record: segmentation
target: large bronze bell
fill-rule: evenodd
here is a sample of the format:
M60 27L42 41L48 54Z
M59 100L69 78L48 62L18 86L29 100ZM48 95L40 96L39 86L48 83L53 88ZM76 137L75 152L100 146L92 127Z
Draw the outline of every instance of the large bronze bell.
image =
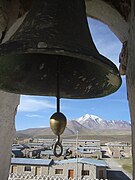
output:
M0 45L0 89L2 89L9 92L21 94L34 95L57 96L56 90L57 86L56 73L57 75L57 59L59 62L60 98L92 98L105 96L114 92L121 86L121 79L117 68L110 60L99 54L92 40L88 26L85 9L85 4L84 0L39 0L41 1L33 0L33 4L25 19L22 24L14 34L7 42Z

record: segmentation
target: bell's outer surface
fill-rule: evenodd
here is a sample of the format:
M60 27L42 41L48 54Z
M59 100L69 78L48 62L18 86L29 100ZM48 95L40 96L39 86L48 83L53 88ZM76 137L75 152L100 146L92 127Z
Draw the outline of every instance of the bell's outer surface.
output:
M121 79L117 68L110 60L99 54L92 40L88 27L87 18L86 20L85 4L84 0L39 0L41 1L34 0L33 5L22 24L13 36L7 42L0 45L0 89L10 92L19 94L38 95L57 96L56 91L57 93L57 61L59 61L59 71L60 75L59 79L60 83L60 97L65 98L92 98L105 96L114 92L121 86Z
M53 114L50 119L50 126L54 134L58 136L59 135L60 135L64 132L67 122L67 120L64 114L59 112L57 112Z

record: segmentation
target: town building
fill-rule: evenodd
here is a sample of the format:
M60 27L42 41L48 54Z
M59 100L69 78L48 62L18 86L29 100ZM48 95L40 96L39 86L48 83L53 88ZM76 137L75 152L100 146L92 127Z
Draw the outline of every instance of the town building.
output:
M44 177L52 177L52 176L64 178L76 178L74 177L82 178L99 179L106 179L107 177L106 169L108 166L106 162L102 160L99 160L87 158L76 158L64 160L54 161L51 159L38 159L20 158L12 158L11 162L10 173L10 177L13 175L24 176L24 175Z
M100 140L92 140L70 139L62 139L63 152L62 156L64 156L60 159L67 158L71 158L78 157L83 158L87 157L101 159L102 157L102 151L100 145ZM33 143L29 143L31 144L28 146L39 148L44 147L44 148L41 152L41 158L51 158L56 159L53 154L53 146L55 142L54 139L34 139Z
M83 139L85 140L80 139L76 140L77 139L64 139L66 138L62 139L62 144L64 147L68 147L72 146L72 147L76 146L76 142L78 146L95 146L100 147L100 140L91 140ZM33 141L33 143L28 143L30 144L34 145L32 146L43 145L41 144L47 145L51 147L53 147L51 146L55 143L55 139L36 139L36 137Z
M18 158L23 158L24 156L23 152L19 149L12 149L11 156L11 157Z
M80 147L77 149L77 153L79 157L86 157L91 158L89 157L93 158L100 159L102 158L102 152L100 147Z
M132 149L131 145L127 143L115 142L113 143L107 143L108 151L109 155L115 158L122 158L125 157L123 158L128 158L132 156Z

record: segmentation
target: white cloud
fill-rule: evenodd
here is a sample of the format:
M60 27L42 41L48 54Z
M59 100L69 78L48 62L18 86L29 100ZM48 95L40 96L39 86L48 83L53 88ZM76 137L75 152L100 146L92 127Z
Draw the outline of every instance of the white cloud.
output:
M20 104L18 108L18 111L21 112L32 112L48 109L52 109L56 108L55 104L53 104L47 100L43 99L42 100L38 98L36 98L29 96L21 96Z
M37 114L27 114L24 116L31 118L43 118L45 117Z
M39 126L39 128L46 128L50 126L48 126Z
M115 41L112 41L111 46L105 39L101 39L96 41L96 45L100 53L101 54L108 58L109 59L119 67L119 55L121 51L121 44Z

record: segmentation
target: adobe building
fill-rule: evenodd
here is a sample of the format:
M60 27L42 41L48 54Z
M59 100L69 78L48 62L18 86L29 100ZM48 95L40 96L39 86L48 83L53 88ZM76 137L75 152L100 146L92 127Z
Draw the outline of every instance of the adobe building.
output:
M37 159L19 158L12 158L11 163L10 172L10 176L8 177L14 177L18 178L22 176L23 177L42 177L40 178L47 177L45 178L50 177L58 177L63 179L67 179L71 178L72 179L78 177L76 178L82 179L80 178L100 179L105 179L107 178L107 174L106 169L108 166L106 162L102 160L98 160L87 158L80 158L76 159L76 158L65 160L54 161L51 159Z
M132 146L129 144L122 143L116 142L117 143L113 142L115 143L109 143L107 144L108 150L109 155L115 158L127 158L132 157Z

